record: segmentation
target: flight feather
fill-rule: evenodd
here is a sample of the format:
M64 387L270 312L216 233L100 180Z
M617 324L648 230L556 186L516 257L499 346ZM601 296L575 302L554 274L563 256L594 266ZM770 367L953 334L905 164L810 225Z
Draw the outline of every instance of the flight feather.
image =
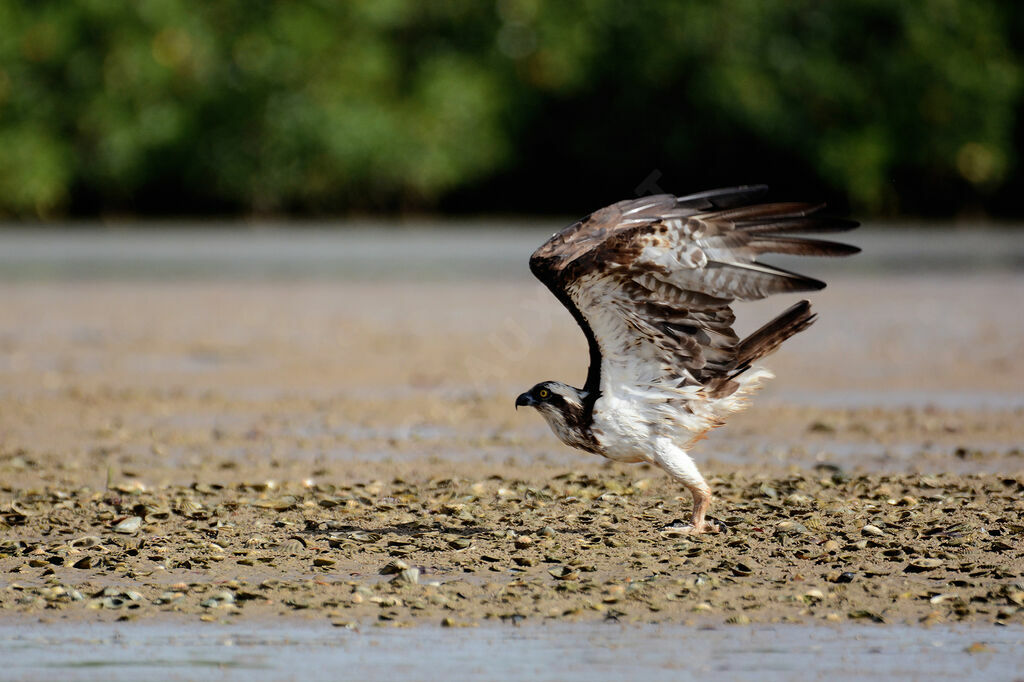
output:
M761 185L704 192L683 197L663 194L622 201L596 211L552 236L531 256L530 269L571 312L587 337L591 362L584 390L595 399L613 381L653 400L690 395L723 396L736 388L735 378L754 361L775 349L782 341L810 325L814 318L806 301L796 305L742 341L734 332L732 302L761 299L771 294L817 290L825 286L821 281L760 262L763 254L842 256L858 252L855 246L796 235L845 231L857 226L856 222L821 215L821 205L802 203L757 203L766 189Z

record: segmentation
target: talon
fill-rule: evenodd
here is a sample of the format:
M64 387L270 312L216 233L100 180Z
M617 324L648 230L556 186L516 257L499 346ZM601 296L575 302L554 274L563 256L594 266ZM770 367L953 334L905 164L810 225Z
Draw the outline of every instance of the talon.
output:
M704 530L701 532L710 533L722 533L727 532L728 528L724 523L716 519L708 517L704 523Z

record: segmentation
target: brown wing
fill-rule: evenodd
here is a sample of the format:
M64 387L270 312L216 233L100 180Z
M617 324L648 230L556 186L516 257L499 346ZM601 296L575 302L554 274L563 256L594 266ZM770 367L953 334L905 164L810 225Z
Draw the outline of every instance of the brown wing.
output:
M755 300L774 293L821 289L822 282L761 263L756 259L763 253L835 256L857 253L857 247L791 235L792 233L845 231L857 227L855 222L817 215L820 206L794 203L754 204L766 188L757 186L712 191L680 198L665 194L620 202L602 209L555 234L531 256L531 270L568 307L588 338L591 362L584 389L595 394L609 381L661 389L698 385L713 391L725 391L734 375L814 320L805 301L741 342L732 330L734 316L730 304L735 300Z

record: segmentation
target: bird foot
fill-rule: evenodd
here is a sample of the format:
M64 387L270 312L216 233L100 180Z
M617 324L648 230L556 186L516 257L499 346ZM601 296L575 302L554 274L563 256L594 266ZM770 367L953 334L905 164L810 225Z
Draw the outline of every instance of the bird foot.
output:
M679 520L665 526L660 531L664 533L674 535L696 535L725 532L726 528L724 524L712 518L707 518L698 525L692 523L685 523Z

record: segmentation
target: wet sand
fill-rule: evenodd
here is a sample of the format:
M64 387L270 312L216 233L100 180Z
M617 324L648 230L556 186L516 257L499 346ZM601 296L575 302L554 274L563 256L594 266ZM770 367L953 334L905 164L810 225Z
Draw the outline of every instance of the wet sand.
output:
M318 479L300 481L295 467L281 466L278 480L253 479L232 460L214 460L188 485L147 485L120 477L105 489L60 484L20 489L0 513L7 530L1 543L2 617L117 621L185 617L218 622L295 616L357 629L375 624L468 626L488 622L603 621L670 624L847 622L1020 624L1024 615L1024 562L1021 550L1024 475L918 476L848 475L831 467L781 476L727 473L712 479L720 518L728 532L692 539L673 530L688 503L660 472L648 467L582 467L576 471L553 465L461 465L456 472L439 461L407 461L396 478L393 465L328 464L314 472Z
M690 501L656 468L608 464L560 446L535 413L512 410L513 395L540 379L584 376L584 343L568 316L531 281L437 283L170 281L8 282L0 285L0 621L259 621L283 617L348 627L582 621L664 624L831 623L1022 623L1024 554L1021 540L1024 481L1023 321L1006 317L1003 302L1024 297L1024 281L1009 274L943 278L846 274L814 300L821 319L767 362L780 377L750 406L695 451L717 494L712 514L729 526L726 534L692 539L662 529L687 513ZM741 307L741 331L754 328L786 300Z

